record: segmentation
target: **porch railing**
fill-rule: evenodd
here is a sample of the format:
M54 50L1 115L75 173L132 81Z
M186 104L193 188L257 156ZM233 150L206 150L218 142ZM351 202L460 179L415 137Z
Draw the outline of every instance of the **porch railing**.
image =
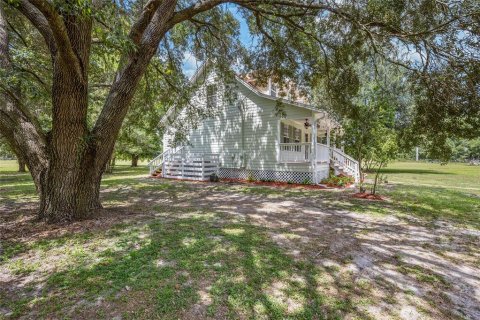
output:
M317 162L327 162L328 164L330 157L330 147L326 145L318 143L317 142L316 154L316 158Z
M335 163L342 167L342 170L348 174L354 177L356 182L358 183L360 181L360 177L359 164L356 160L344 153L342 150L338 149L332 147L331 149L330 147L330 159Z
M318 143L316 146L315 161L318 163L322 162L334 165L343 172L355 178L356 183L360 182L359 167L359 162L346 154L341 150L333 147ZM280 150L279 161L285 163L303 163L310 162L312 160L312 143L280 143Z
M280 143L280 162L287 162L294 163L309 162L311 159L311 143Z
M292 163L309 162L312 160L312 154L311 150L312 146L312 143L280 143L280 162ZM328 162L330 155L329 147L323 144L317 143L316 154L316 160L320 162Z
M205 153L188 153L179 153L170 155L166 157L163 166L162 176L166 178L198 180L207 181L210 177L210 176L218 171L219 161L219 154Z
M168 149L162 153L157 156L146 165L149 167L150 174L153 174L154 171L158 169L162 168L163 165L167 157L169 157L182 151L184 146L180 146L180 147Z

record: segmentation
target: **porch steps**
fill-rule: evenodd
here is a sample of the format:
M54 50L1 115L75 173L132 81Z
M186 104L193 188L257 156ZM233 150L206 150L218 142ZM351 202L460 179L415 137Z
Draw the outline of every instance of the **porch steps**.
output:
M158 169L157 169L150 174L154 177L161 176L162 174L162 169L160 168Z
M176 179L178 179L205 181L209 180L212 174L217 173L219 164L219 154L195 154L183 152L173 152L163 156L160 162L158 161L149 163L150 171L152 176Z
M354 159L348 155L343 152L341 149L331 148L330 153L330 167L334 169L336 175L340 174L352 177L355 179L355 183L360 183L360 178L359 163Z

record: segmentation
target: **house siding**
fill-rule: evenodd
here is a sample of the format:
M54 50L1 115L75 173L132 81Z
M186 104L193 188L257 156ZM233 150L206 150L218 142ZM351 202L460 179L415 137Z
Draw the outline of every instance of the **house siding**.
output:
M192 104L201 110L207 110L205 97L206 87L211 84L217 84L217 109L212 115L199 122L198 126L190 131L188 135L188 153L214 153L219 154L220 168L236 170L242 175L249 170L276 172L297 172L312 173L312 167L310 163L279 163L278 159L280 136L280 117L275 114L276 106L275 101L259 96L241 83L237 83L238 92L244 107L242 111L234 104L227 102L224 85L217 77L214 72L210 72L204 79L203 83L192 98ZM287 119L303 119L311 116L313 111L284 103L283 109ZM164 146L168 145L169 136L167 133L164 137ZM244 116L243 127L243 139L242 136L242 112ZM304 142L304 134L302 130L302 142ZM244 145L242 150L242 139Z

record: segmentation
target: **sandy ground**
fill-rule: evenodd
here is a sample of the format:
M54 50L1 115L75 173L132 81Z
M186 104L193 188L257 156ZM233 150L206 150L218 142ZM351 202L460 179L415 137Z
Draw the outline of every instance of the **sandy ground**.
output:
M373 302L365 307L365 315L378 319L450 319L455 318L480 319L480 231L457 228L445 222L439 222L428 225L413 218L401 219L391 216L374 216L342 210L327 209L322 198L302 197L285 199L245 193L211 192L200 184L202 191L186 198L165 201L175 205L190 207L198 206L230 214L253 224L269 228L273 239L290 254L299 259L313 260L319 266L333 271L330 279L325 279L323 291L327 294L355 299L355 292L340 292L338 282L346 279L353 283L366 283Z

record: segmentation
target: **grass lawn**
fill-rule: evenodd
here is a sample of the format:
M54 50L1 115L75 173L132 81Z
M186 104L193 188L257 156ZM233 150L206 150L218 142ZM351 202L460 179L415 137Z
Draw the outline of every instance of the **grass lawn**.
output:
M451 221L457 224L472 228L480 229L480 167L467 165L462 163L451 163L447 165L441 165L437 163L396 162L389 165L383 172L389 182L394 184L394 187L384 186L382 191L391 197L395 205L395 212L408 215L414 215L431 221L439 219Z
M124 164L103 179L101 193L104 209L98 211L98 218L66 225L49 225L33 221L38 205L34 187L28 174L17 173L14 161L0 161L0 319L268 319L480 319L480 168L461 164L393 163L384 170L389 183L380 187L380 193L389 199L381 202L354 199L351 191L280 188L234 183L199 183L147 178L146 167L131 168Z

